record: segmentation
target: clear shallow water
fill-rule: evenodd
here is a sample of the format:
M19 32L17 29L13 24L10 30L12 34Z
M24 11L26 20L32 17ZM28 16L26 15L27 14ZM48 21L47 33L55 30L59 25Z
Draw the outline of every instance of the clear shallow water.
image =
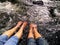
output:
M40 19L39 19L41 17L41 15L33 15L32 16L27 14L27 11L29 11L30 10L30 7L29 6L27 6L22 3L18 5L19 8L18 8L19 10L16 10L17 9L17 7L16 7L17 5L14 4L12 4L9 2L9 3L6 3L4 2L4 3L0 3L0 9L1 11L0 11L0 33L2 33L7 30L10 29L15 26L18 21L22 20L22 21L27 21L29 23L25 30L24 30L24 34L20 42L19 42L19 45L26 45L27 43L26 41L27 39L28 30L29 30L29 25L32 22L36 23L38 25L38 31L39 31L39 33L41 33L44 36L44 38L46 38L46 40L50 43L50 45L58 45L60 41L58 40L60 36L59 35L60 33L59 33L60 31L59 31L60 30L60 19L57 16L55 17L53 16L55 18L52 18L53 17L48 15L48 17L52 18L49 22L49 18L47 22L44 21L42 22L39 21ZM42 18L41 19L45 19L43 18L44 16L43 16L44 14L42 16ZM36 18L31 21L32 18ZM10 7L6 7L10 5ZM38 17L38 19L36 17ZM33 11L34 12L35 10ZM31 17L33 17L31 18ZM5 7L4 6L5 6ZM3 7L3 8L2 7ZM29 7L29 8L28 7ZM2 8L2 9L1 9ZM13 10L12 10L13 9ZM47 18L47 17L46 17ZM30 18L31 18L31 19Z

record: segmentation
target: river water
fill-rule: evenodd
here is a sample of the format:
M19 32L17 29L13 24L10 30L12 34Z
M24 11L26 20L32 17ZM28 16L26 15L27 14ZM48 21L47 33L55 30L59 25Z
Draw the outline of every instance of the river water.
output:
M26 45L27 44L26 40L27 42L27 36L29 29L29 24L32 22L37 24L38 26L38 32L41 33L48 42L50 45L59 45L60 39L60 35L59 37L60 33L60 18L57 16L52 15L50 10L51 9L45 6L40 6L36 5L32 6L28 6L23 3L18 4L20 3L15 4L10 3L12 2L0 2L0 34L1 34L7 30L13 28L17 23L17 22L21 20L22 21L27 21L28 23L28 25L24 31L24 34L22 38L19 43L19 45ZM40 10L39 11L39 9L40 9Z

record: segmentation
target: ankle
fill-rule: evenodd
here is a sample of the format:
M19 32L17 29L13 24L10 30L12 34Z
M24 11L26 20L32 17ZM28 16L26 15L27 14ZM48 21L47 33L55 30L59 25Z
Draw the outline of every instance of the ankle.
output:
M42 35L38 33L36 33L34 34L35 38L36 39L42 37Z
M31 33L29 33L28 38L34 38L33 34Z

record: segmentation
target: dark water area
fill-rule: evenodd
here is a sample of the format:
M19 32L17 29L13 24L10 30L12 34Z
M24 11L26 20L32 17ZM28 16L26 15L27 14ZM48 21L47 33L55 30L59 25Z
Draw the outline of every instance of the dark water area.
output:
M32 22L37 24L38 26L38 32L42 34L43 35L43 39L44 38L48 41L49 45L60 45L59 41L60 43L60 18L54 14L53 13L54 9L53 11L53 7L52 9L50 8L52 10L48 10L50 11L50 16L48 16L52 18L50 21L42 23L43 22L39 22L39 17L38 20L34 20L32 21L31 22L30 17L36 18L37 16L38 15L33 15L31 16L27 14L27 9L29 9L29 6L25 5L22 3L20 3L19 6L20 6L19 9L22 9L18 11L19 13L12 11L14 12L7 13L7 10L5 13L5 10L1 11L0 12L0 34L1 34L7 30L12 28L16 25L18 21L27 21L28 23L27 27L25 28L23 34L24 32L23 36L18 45L27 45L27 39L29 28L29 24ZM12 2L16 3L13 1L12 1ZM1 1L4 2L3 0ZM39 14L38 17L40 16ZM9 11L10 11L10 10L9 9Z

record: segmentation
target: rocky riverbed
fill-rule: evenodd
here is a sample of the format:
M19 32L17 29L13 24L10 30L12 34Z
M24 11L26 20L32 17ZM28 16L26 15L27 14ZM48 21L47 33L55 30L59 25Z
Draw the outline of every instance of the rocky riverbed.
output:
M29 24L32 22L37 24L38 26L38 32L42 34L44 38L48 41L49 45L59 45L60 39L60 35L59 37L60 33L60 17L56 15L53 11L55 11L53 10L57 8L55 7L48 7L44 5L43 6L37 5L31 3L31 5L26 5L25 3L18 1L16 2L12 1L15 3L7 2L9 1L5 2L0 2L0 34L1 34L7 30L13 28L15 26L17 22L21 20L22 21L27 21L28 23L28 25L24 31L24 34L22 38L19 43L19 45L26 45L27 44L26 40L27 42L27 36L29 29ZM18 2L18 3L17 4L17 2ZM29 4L30 4L30 3L29 2Z

